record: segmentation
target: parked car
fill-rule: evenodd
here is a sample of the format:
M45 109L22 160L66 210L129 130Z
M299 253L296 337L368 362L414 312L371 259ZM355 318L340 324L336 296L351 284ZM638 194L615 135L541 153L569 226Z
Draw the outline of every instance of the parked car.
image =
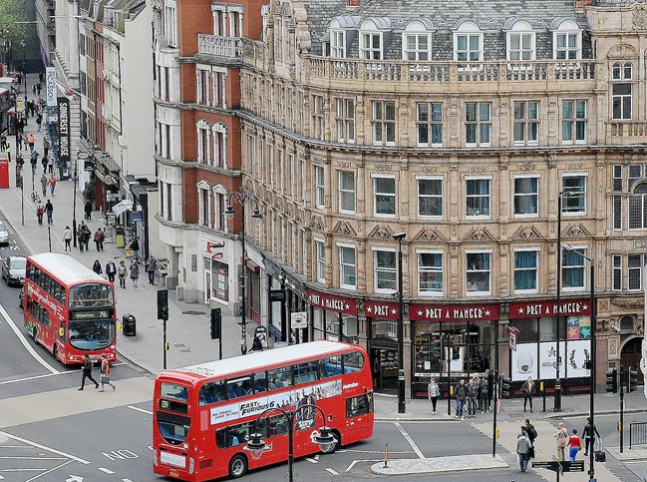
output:
M0 220L0 244L9 244L9 232L6 226Z
M26 272L26 256L7 256L2 263L2 276L8 285L24 285Z

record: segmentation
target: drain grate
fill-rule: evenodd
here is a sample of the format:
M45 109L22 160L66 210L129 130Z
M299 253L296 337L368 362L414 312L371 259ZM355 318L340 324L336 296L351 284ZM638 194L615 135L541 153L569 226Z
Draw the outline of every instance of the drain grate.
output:
M206 313L202 311L184 311L183 314L190 315L206 315Z

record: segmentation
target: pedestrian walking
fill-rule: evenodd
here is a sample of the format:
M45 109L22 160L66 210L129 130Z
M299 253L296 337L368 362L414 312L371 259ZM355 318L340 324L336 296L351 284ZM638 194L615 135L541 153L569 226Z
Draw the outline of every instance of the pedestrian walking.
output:
M65 245L65 251L71 250L71 242L73 238L73 233L69 226L66 226L66 227L63 234L63 238Z
M1 134L0 135L0 150L4 151L6 150L7 142L6 131Z
M259 336L257 335L255 336L254 337L252 347L252 351L256 352L257 351L263 351L263 344Z
M46 139L44 139L43 142L44 157L48 157L48 153L51 146L50 142Z
M36 122L37 126L37 131L39 131L41 130L42 120L42 114L38 113L40 114L37 114Z
M48 225L52 225L53 223L53 216L52 218L53 212L53 205L49 199L47 199L47 202L45 206L45 210L47 214L48 221Z
M475 418L476 414L476 403L478 395L478 391L479 387L475 383L473 378L468 381L467 387L468 411L468 418Z
M129 268L130 270L130 276L134 287L137 288L137 285L139 276L139 272L140 270L138 265L135 259L133 259Z
M105 267L105 271L109 281L113 283L114 283L115 277L117 270L116 266L112 259L109 259L109 260Z
M133 261L134 261L139 264L139 248L140 250L139 241L139 236L137 236L132 242L130 245L130 249L132 249L134 253L134 257Z
M34 167L34 173L35 171L39 154L37 151L32 151L31 154L32 163Z
M101 275L103 273L101 264L97 258L94 263L92 267L92 269L96 274Z
M533 413L533 409L532 402L533 391L535 387L535 383L533 381L531 376L529 376L522 386L521 390L524 397L524 411L525 413L527 408L527 404L529 401L530 408L530 412Z
M148 274L149 282L149 284L154 285L154 281L155 273L157 266L157 262L155 258L151 255L149 259L146 263L145 269Z
M42 201L39 200L36 207L38 221L39 225L42 225L44 212L45 210L45 205L43 205Z
M42 194L44 198L46 195L46 190L48 182L48 181L47 177L45 173L43 173L40 179L40 181L42 189Z
M34 138L33 134L30 134L27 139L30 151L33 152L34 148L35 140L35 136Z
M9 163L10 161L11 163L11 144L8 144L6 150L7 155Z
M557 432L553 435L556 437L557 453L558 459L562 461L566 460L565 448L568 442L568 434L567 430L564 426L564 422L559 422Z
M32 167L32 174L35 175L37 162L37 159L32 155L30 158L30 163Z
M89 242L91 237L91 233L90 228L86 225L84 225L83 232L83 241L85 246L85 250L89 252Z
M39 70L39 80L41 83L44 82L44 75L40 68Z
M125 262L122 260L119 265L118 270L119 283L121 288L126 288L126 281L127 269L125 265Z
M41 91L42 87L40 82L36 84L37 95L40 96Z
M95 383L95 388L99 388L99 384L92 376L93 363L90 359L88 354L84 354L84 361L82 369L82 386L77 390L83 390L84 388L86 378Z
M487 378L479 378L479 401L481 409L481 414L489 413L488 385Z
M440 396L440 389L438 385L435 380L435 377L431 377L430 381L428 384L428 397L432 404L432 414L437 416L437 409L436 411L438 397Z
M591 417L587 417L587 422L582 433L582 436L584 440L584 445L585 451L584 456L588 455L589 450L594 451L594 447L595 435L600 439L600 435L597 430L596 426L591 424Z
M97 251L102 251L104 250L103 245L105 237L105 235L101 227L99 227L95 233L94 236L94 240L96 245Z
M92 204L90 200L88 199L85 204L84 210L85 212L85 219L87 220L91 220L92 206Z
M525 430L527 435L533 446L534 446L534 443L537 436L537 432L533 424L531 424L530 420L526 418L525 423L525 425L521 427L523 428L521 429Z
M83 238L84 236L84 232L80 225L79 228L77 231L77 235L78 245L81 253L82 252L84 251L84 242Z
M32 87L32 92L35 97L36 95L36 84L33 84Z
M107 384L111 386L116 391L116 387L110 380L110 364L105 355L102 355L100 380L101 386L100 392L104 392L104 385Z
M454 387L454 391L456 399L456 417L460 417L462 421L464 418L464 407L466 403L467 395L467 389L464 379L461 379L458 384Z
M572 435L569 437L567 445L569 448L569 456L571 461L575 461L577 453L583 448L581 440L577 434L577 430L572 428Z
M47 161L48 173L53 175L54 161L53 157L48 158L46 157L45 156L44 160L46 159Z
M531 450L532 444L527 436L525 430L522 430L520 435L518 436L516 449L519 459L520 471L525 474L529 459L529 454Z
M19 153L22 148L23 140L23 138L21 134L20 134L18 134L17 137L17 150Z
M57 181L54 175L53 174L50 176L49 183L51 193L52 198L54 195L57 182ZM44 158L44 162L45 161L48 159Z

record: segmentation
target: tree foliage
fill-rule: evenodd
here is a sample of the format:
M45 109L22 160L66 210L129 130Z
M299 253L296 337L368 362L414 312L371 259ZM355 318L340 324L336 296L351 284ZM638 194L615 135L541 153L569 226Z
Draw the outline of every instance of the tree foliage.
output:
M26 0L0 0L0 43L11 44L15 45L26 39L27 23L29 20L26 14L24 4Z

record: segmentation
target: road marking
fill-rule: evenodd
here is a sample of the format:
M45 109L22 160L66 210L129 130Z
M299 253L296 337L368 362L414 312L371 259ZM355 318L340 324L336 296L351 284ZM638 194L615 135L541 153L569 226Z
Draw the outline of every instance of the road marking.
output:
M305 460L309 461L310 463L317 464L318 462L318 461L314 459L309 457L305 457Z
M23 345L28 351L36 361L37 361L44 367L53 374L61 373L60 372L47 363L34 349L27 341L22 332L18 328L3 306L0 305L0 313L5 319Z
M126 407L131 409L145 413L151 415L153 414L153 412L145 409L140 408L135 406L129 405L126 406Z
M415 442L406 431L399 422L395 422L395 426L396 426L403 436L411 446L416 454L420 457L418 458L424 459L425 457Z
M39 379L42 378L47 378L53 376L63 375L70 374L77 374L77 372L70 371L68 372L63 372L51 373L42 375L38 375L29 377L26 377L0 382L0 385L8 384Z
M66 460L66 458L62 457L40 457L18 456L0 456L0 459L21 460L19 459L26 460Z
M15 436L5 432L0 431L0 435L16 440L28 445L46 450L68 458L83 464L90 464L91 462L85 460L80 458L52 448L46 446L35 442L30 441L21 437Z
M71 460L44 472L32 478L25 481L26 482L30 482L42 476L59 469L59 468L63 467L68 464L72 462Z
M110 475L110 474L114 474L115 472L110 470L110 469L99 467L98 470Z
M331 468L326 468L326 472L327 471L331 474L335 476L341 475L338 472Z
M346 473L350 472L355 465L360 462L369 462L374 463L382 461L380 460L371 460L366 459L362 460L355 460L349 465L345 471L345 473Z

